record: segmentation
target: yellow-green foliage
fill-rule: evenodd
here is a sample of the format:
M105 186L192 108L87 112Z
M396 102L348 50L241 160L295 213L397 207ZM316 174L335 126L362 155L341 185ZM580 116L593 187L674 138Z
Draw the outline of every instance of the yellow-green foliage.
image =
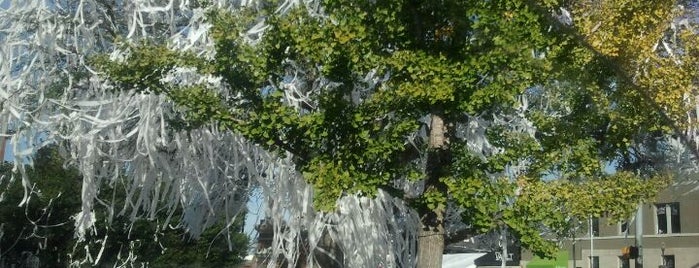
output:
M699 39L693 31L678 24L671 28L672 21L679 17L682 11L675 1L658 1L607 0L603 1L573 1L575 28L587 44L596 52L609 59L617 74L625 77L619 80L619 88L628 100L640 103L651 103L665 116L680 128L688 127L687 110L692 108L695 104L692 96L696 95L697 61L697 46ZM642 119L636 119L631 123L637 125Z

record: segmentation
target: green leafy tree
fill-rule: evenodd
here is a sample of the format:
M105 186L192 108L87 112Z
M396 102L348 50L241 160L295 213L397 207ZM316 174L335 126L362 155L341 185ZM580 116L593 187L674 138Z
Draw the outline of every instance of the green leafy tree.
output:
M88 233L84 241L79 241L71 253L74 260L86 260L86 254L90 254L94 258L101 253L98 265L114 265L122 263L137 264L145 264L155 267L177 267L184 266L207 267L234 267L242 263L247 253L249 246L247 235L242 232L244 223L245 213L240 213L234 222L230 222L220 219L206 229L196 238L192 237L182 225L178 224L182 214L181 208L171 215L172 219L166 227L161 224L165 217L159 214L152 219L140 217L130 218L127 210L110 216L108 207L97 207L96 217L102 221L97 222L93 232ZM123 207L123 202L129 202L126 193L127 184L120 179L110 188L100 193L101 198L111 198L117 201L116 207Z
M182 227L172 226L159 231L157 222L144 219L140 219L133 221L124 217L118 217L112 223L102 222L96 226L96 233L90 233L84 242L80 242L72 257L76 259L85 259L83 247L87 245L93 258L101 249L101 239L107 239L107 243L98 265L111 265L123 263L138 264L146 264L153 267L180 267L184 266L207 267L235 267L243 263L243 258L247 255L248 245L248 238L242 231L243 217L230 225L220 222L208 228L195 240Z
M447 204L460 208L467 235L508 227L527 249L551 257L557 248L550 238L570 236L574 226L588 217L607 215L620 219L628 215L638 203L649 199L668 181L659 173L641 179L632 172L605 173L606 166L628 157L630 148L646 134L660 136L677 131L690 120L680 117L689 107L676 96L689 93L696 72L667 73L696 65L695 35L683 33L683 64L673 64L671 58L652 51L652 44L662 40L674 15L672 1L592 1L519 1L363 1L323 0L322 11L298 7L284 14L274 13L274 4L240 11L216 10L208 14L217 55L212 60L150 44L128 47L131 53L123 62L110 62L105 56L95 60L120 90L136 90L143 93L166 94L184 109L189 127L210 123L234 131L274 152L292 155L296 168L315 189L315 208L331 212L338 197L354 194L373 196L381 189L409 201L422 220L418 244L418 267L439 267L446 238L444 223ZM221 77L225 91L203 85L180 85L164 82L162 78L177 67L192 67L200 74ZM394 180L405 179L424 182L424 191L415 195L393 187ZM252 41L240 34L262 17L267 27L261 37ZM482 136L463 135L462 130L480 122L484 125ZM596 16L605 26L594 25L592 17L567 15L561 7ZM293 79L299 79L294 90L281 86ZM289 94L303 101L290 102ZM542 228L552 236L540 235Z
M33 184L30 202L22 206L18 206L23 197L23 188L19 182L10 182L9 178L13 175L12 164L5 162L0 168L0 173L4 178L0 182L0 187L7 188L6 194L0 205L0 250L0 265L22 264L37 256L41 264L54 264L58 266L67 266L70 261L69 255L73 245L73 222L70 218L80 206L80 183L81 177L76 170L64 169L55 147L40 149L35 158L34 167L28 170L28 174L32 179Z
M128 254L134 254L136 263L148 263L155 267L169 267L187 265L196 265L200 267L231 267L241 263L248 250L248 240L246 235L242 233L244 214L231 224L220 222L210 227L197 239L192 239L185 230L173 223L170 228L159 230L155 220L139 219L133 222L123 216L117 216L110 225L106 220L108 211L103 207L97 207L97 212L104 221L97 224L94 233L90 233L83 242L74 238L74 215L81 207L80 195L81 177L77 170L64 167L56 145L40 149L36 155L33 168L28 168L28 175L33 183L30 201L22 206L18 206L23 197L23 188L20 183L8 180L13 173L11 163L4 163L0 168L0 172L4 177L0 186L8 189L0 206L0 265L22 265L36 258L42 266L49 265L53 267L69 266L77 259L84 259L85 245L94 259L102 248L103 239L107 240L98 265L115 264L126 261ZM117 189L125 189L123 184L111 189L119 195L125 195ZM101 198L111 197L112 192L104 191Z

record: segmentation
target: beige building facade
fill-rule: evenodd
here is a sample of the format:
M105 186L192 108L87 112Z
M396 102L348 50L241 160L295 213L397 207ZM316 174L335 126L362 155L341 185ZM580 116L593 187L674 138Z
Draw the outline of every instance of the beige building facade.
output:
M605 268L623 267L636 268L642 267L649 268L663 267L672 268L699 268L699 184L692 183L673 185L658 195L657 202L642 205L642 235L639 249L641 256L642 266L637 264L635 259L626 259L622 257L622 248L629 246L638 246L636 239L638 224L635 217L626 224L611 224L605 219L600 219L592 222L592 231L594 235L590 237L589 231L582 237L577 239L569 246L569 267L592 268L598 267Z

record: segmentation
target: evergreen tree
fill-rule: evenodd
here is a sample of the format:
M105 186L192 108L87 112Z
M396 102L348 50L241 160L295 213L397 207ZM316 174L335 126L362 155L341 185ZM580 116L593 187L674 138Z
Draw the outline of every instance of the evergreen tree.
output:
M27 170L33 184L30 202L23 206L17 206L23 197L22 186L4 179L1 186L9 188L0 206L0 265L25 265L29 262L38 260L40 266L66 267L90 254L93 259L97 257L105 244L100 260L92 265L111 265L124 262L147 263L155 267L169 267L187 265L195 265L199 267L230 267L241 263L248 250L248 238L242 232L244 213L234 223L219 222L206 230L198 239L194 239L182 228L173 223L172 227L159 231L156 220L139 219L133 222L125 216L116 216L112 224L107 223L108 208L100 206L96 207L99 218L105 220L99 222L93 232L88 235L83 242L75 239L73 215L80 209L81 204L80 195L81 177L77 170L64 167L56 146L50 146L40 149L36 156L33 168ZM12 175L12 164L4 163L0 172L6 179ZM117 195L124 196L123 185L118 185L112 189ZM112 191L103 191L101 198L111 198Z

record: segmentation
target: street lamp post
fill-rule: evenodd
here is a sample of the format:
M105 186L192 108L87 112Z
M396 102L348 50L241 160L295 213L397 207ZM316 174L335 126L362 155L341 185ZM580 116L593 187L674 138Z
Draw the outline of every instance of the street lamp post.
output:
M636 225L635 232L635 242L637 249L638 253L637 255L635 268L643 268L643 245L642 241L643 237L643 205L641 202L638 206L635 218Z
M661 267L664 268L666 267L665 253L665 249L666 247L665 242L661 242L661 263L662 263Z

